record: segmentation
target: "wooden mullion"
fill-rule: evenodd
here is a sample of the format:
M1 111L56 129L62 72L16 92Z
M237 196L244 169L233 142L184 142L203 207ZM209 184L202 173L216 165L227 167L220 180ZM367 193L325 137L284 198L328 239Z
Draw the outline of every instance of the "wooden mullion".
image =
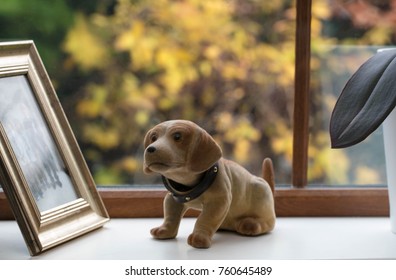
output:
M310 64L311 12L312 0L297 0L296 38L295 53L295 88L293 126L293 161L292 186L300 188L305 187L307 183L308 153L309 125L309 102L310 80Z

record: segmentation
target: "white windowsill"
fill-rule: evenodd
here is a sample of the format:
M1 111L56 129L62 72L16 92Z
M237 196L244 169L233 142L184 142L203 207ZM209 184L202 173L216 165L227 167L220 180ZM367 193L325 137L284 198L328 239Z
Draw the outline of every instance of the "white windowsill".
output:
M396 259L396 235L391 233L390 229L389 218L278 218L275 230L270 234L258 237L245 237L229 232L222 232L216 233L211 248L202 250L193 248L187 245L187 238L194 225L195 219L183 218L177 239L164 241L153 240L149 233L150 228L157 226L161 223L163 219L113 219L102 228L43 253L33 259L55 259L68 260L91 259L113 259L117 260L136 259L144 260L185 259L289 259ZM0 259L31 259L16 222L12 221L0 221Z

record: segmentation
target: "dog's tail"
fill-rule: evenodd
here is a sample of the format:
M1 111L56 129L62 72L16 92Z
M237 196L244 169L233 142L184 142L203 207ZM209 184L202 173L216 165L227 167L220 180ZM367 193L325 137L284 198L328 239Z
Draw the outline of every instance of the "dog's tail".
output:
M273 165L272 160L269 158L265 158L262 165L262 172L263 177L268 183L272 191L273 195L275 194L275 177Z

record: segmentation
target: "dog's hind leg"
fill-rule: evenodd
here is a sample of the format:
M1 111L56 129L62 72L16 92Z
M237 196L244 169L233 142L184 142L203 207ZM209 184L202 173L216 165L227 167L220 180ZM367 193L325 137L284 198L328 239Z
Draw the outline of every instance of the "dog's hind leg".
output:
M236 227L236 231L240 234L250 236L255 236L267 233L271 231L274 228L275 224L275 218L266 219L261 219L250 217L244 217L246 218L241 218L237 223Z
M176 202L172 195L168 193L164 200L164 220L162 225L158 227L151 229L150 233L154 238L159 239L171 239L176 237L177 235L181 219L184 214L187 210L184 204Z

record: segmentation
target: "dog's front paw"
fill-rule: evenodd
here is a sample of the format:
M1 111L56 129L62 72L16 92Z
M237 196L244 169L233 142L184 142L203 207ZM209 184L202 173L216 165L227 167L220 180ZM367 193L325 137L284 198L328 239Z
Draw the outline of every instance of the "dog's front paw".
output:
M160 226L160 227L153 228L150 232L153 237L157 239L171 239L175 238L177 234L174 230L170 230L170 229L164 226Z
M211 245L211 239L207 234L201 233L192 233L188 238L188 244L196 248L209 248Z

